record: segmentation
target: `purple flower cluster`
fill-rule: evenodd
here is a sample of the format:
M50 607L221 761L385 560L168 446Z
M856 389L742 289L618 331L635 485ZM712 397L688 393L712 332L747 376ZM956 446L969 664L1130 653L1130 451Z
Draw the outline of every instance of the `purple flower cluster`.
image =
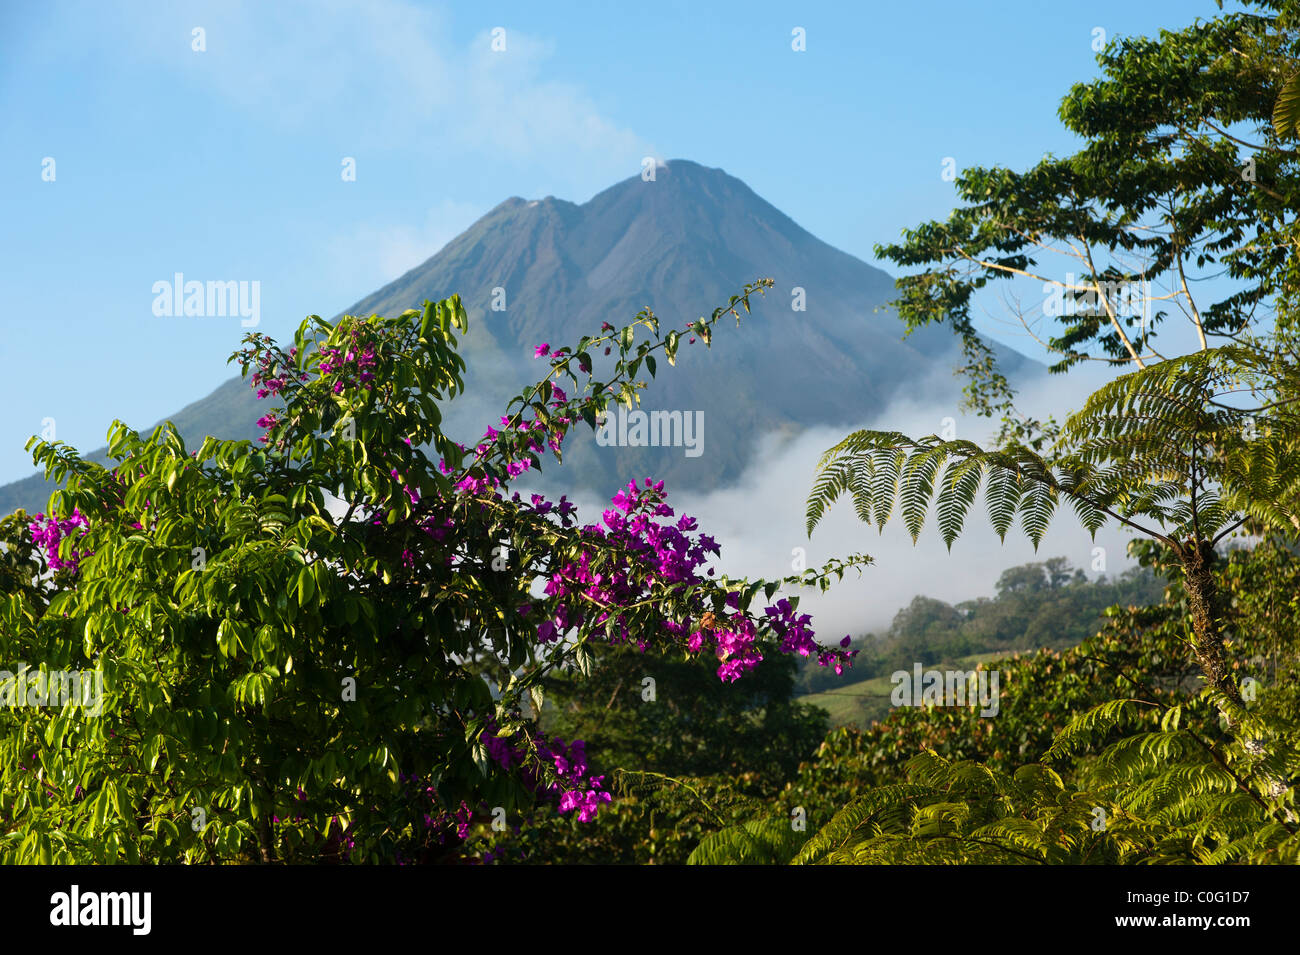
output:
M537 624L538 642L553 643L569 629L587 624L593 627L606 626L614 619L613 639L617 642L633 640L645 651L657 629L697 654L710 647L719 661L717 676L730 683L757 667L763 658L756 645L759 637L757 622L739 610L740 592L728 593L727 606L736 613L715 615L702 595L691 598L688 619L699 621L694 628L660 613L651 628L641 627L633 634L623 609L646 603L656 589L689 590L713 574L712 568L700 573L710 556L719 554L718 543L708 534L695 534L698 525L690 515L678 517L666 501L663 483L646 479L644 489L633 482L615 495L602 517L604 526L588 525L580 533L597 545L552 572L543 589L552 602L545 618ZM789 601L783 600L763 611L769 628L778 636L782 653L817 654L820 665L833 665L839 673L852 657L852 652L823 648L816 642L808 614L796 615Z
M258 399L281 395L285 390L289 381L302 382L306 380L307 376L282 366L275 351L271 347L255 348L251 347L240 353L239 361L242 366L247 367L251 361L257 367L251 378L251 386L256 388ZM270 432L279 422L279 417L274 413L268 413L258 420L257 425L267 430L258 438L261 443L269 443ZM292 347L289 353L291 358L296 357L297 349ZM270 340L262 336L262 340L269 343Z
M323 381L331 375L334 379L330 388L333 394L341 394L349 385L373 389L378 356L374 342L367 342L362 328L354 327L350 334L350 344L344 347L321 346L317 370ZM266 336L258 336L263 347L251 347L240 353L240 364L246 367L251 362L257 367L250 380L260 399L281 395L291 380L302 385L309 380L309 375L284 367ZM270 432L280 421L274 413L259 418L258 425L268 430L258 439L264 443L269 443ZM297 359L298 349L294 346L288 353L291 361Z
M497 734L491 723L480 738L489 755L504 769L518 768L523 783L536 793L559 797L559 812L564 813L576 810L579 821L588 822L595 818L600 805L611 802L613 796L604 789L604 776L590 776L584 741L576 740L567 745L559 738L547 738L541 734L525 737L522 732L509 738ZM548 782L526 758L530 747L535 751L539 761L552 767L557 780Z
M404 480L395 467L390 470L390 476L395 481L400 483L411 504L414 505L419 502L420 496L418 489L414 488L409 484L404 482Z
M373 387L374 379L374 368L377 363L377 355L373 344L361 344L358 340L358 333L355 327L352 331L352 344L347 348L321 347L321 357L318 367L321 376L350 372L352 383L368 389ZM335 380L331 389L334 394L340 394L349 383L348 378L340 377Z
M764 612L772 629L781 639L780 648L783 653L796 654L806 657L816 652L820 666L833 666L837 675L843 672L843 667L860 651L854 650L848 652L820 647L810 626L811 618L808 614L795 615L794 609L788 600L783 598L774 606L766 607ZM846 635L840 642L841 648L847 648L852 640Z
M509 737L500 735L494 722L489 722L480 739L489 756L503 769L514 772L527 788L540 797L556 801L561 813L576 811L579 821L588 822L594 819L601 805L612 801L612 796L604 787L605 776L591 776L583 741L576 740L566 745L563 740L521 731ZM457 839L468 839L474 810L463 800L456 809L423 813L424 827L439 844L444 844L454 831ZM406 786L404 793L408 798L415 797L423 804L437 800L437 789L415 773L399 777ZM485 810L487 804L480 804L480 809Z
M80 527L83 534L88 525L88 521L75 507L73 513L69 518L61 520L38 513L29 525L28 529L33 542L43 549L50 568L55 571L69 569L74 573L78 572L79 560L88 555L74 549L69 559L65 561L59 557L59 548L61 540L70 535L74 528Z
M265 350L257 355L257 369L252 376L251 385L257 389L257 397L261 399L283 393L289 374L279 369L275 354L269 350ZM290 354L296 354L295 348Z
M632 606L647 597L655 585L670 586L698 581L698 570L712 554L720 553L717 543L706 534L693 539L688 534L697 526L692 518L685 516L670 524L659 519L675 517L674 510L664 502L663 483L654 484L647 478L644 491L633 482L611 499L615 507L602 513L604 526L588 525L579 534L598 545L582 551L577 559L561 565L548 579L544 592L555 601L552 616L540 624L538 637L544 643L569 629L589 621L592 626L602 626L614 615L618 624L617 638L624 641L631 638L620 608ZM648 645L644 640L637 640L642 650Z

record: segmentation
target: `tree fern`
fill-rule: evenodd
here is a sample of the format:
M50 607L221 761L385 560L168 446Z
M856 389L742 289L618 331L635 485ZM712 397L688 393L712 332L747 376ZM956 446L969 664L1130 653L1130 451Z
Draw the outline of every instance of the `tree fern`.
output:
M796 856L806 839L806 833L794 830L790 819L776 818L763 818L727 828L704 837L688 859L688 864L697 865L732 864L787 864Z
M896 432L856 431L824 454L806 510L810 535L837 498L848 493L859 516L870 515L882 530L896 504L909 533L915 542L933 505L947 547L958 537L979 488L983 486L990 523L1001 540L1019 516L1021 529L1037 549L1062 498L1068 499L1084 527L1093 535L1110 518L1166 545L1181 563L1191 599L1196 658L1210 684L1232 701L1241 702L1223 654L1218 598L1210 571L1216 543L1249 521L1257 528L1293 533L1300 528L1300 421L1294 408L1300 394L1300 375L1282 348L1272 352L1232 345L1166 361L1121 377L1098 389L1066 422L1048 455L1016 442L988 451L966 440L944 441L933 435L916 440ZM1237 400L1245 382L1258 404L1252 408ZM1261 430L1254 416L1266 410L1269 418Z

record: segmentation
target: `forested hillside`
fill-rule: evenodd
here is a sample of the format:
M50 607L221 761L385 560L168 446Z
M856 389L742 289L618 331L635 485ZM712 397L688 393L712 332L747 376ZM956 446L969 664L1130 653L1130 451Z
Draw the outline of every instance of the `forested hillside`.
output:
M1111 578L1092 579L1060 557L1007 569L998 580L996 595L952 604L921 595L897 613L888 630L880 635L869 633L855 639L853 646L860 651L851 672L839 675L807 660L801 667L796 686L799 693L817 693L832 690L852 693L851 684L910 668L917 661L927 666L978 655L995 655L1042 648L1061 649L1078 645L1097 630L1109 607L1147 606L1161 601L1167 582L1147 568L1135 567Z

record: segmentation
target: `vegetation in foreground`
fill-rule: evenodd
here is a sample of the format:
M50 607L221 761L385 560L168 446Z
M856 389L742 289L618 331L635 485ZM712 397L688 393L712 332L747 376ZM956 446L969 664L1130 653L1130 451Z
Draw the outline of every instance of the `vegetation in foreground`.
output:
M29 668L0 676L0 858L8 862L630 862L1297 863L1297 547L1300 460L1296 134L1300 119L1300 3L1264 0L1181 31L1113 42L1099 57L1104 76L1070 90L1060 114L1085 147L1027 170L969 169L956 182L964 206L880 251L905 269L897 308L908 325L949 324L967 348L973 404L1004 422L995 444L859 431L827 451L807 503L809 532L845 497L863 523L902 521L916 538L931 518L950 544L980 497L999 537L1018 525L1037 546L1055 511L1067 505L1090 531L1111 521L1136 531L1139 560L1168 583L1161 602L1111 610L1104 628L1081 643L997 660L1002 690L996 719L970 706L899 707L867 730L825 730L824 714L792 700L797 656L842 672L852 661L849 638L823 645L784 588L829 585L870 560L858 554L782 581L727 580L708 568L718 546L650 480L619 491L599 523L580 525L569 502L510 494L510 483L561 451L568 430L637 400L639 374L676 361L681 339L709 346L720 317L739 314L771 281L753 284L705 319L665 332L650 311L557 350L536 346L549 370L471 450L443 435L439 405L462 392L464 311L456 297L390 318L308 319L287 350L258 335L238 357L273 408L259 423L264 446L209 440L190 450L172 427L143 436L116 425L106 466L57 443L36 442L35 460L66 487L52 496L47 513L0 524L0 654ZM1027 280L1055 288L1070 306L1026 327L1058 355L1057 373L1100 359L1118 373L1063 424L1022 413L969 316L989 282ZM1160 352L1180 315L1200 345L1188 356ZM98 673L100 695L66 698L67 675ZM1132 311L1132 287L1170 290Z

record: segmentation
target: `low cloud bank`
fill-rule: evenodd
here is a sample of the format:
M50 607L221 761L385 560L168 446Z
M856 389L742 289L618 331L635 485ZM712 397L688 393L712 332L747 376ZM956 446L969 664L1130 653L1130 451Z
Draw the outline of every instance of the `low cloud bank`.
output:
M1068 502L1063 502L1036 553L1016 522L1003 544L992 530L982 492L969 513L963 532L948 551L930 514L915 546L896 512L883 534L859 521L848 498L836 502L809 539L805 532L805 503L820 455L852 430L844 428L813 428L790 440L767 435L759 440L754 463L735 486L703 494L682 493L669 498L679 512L693 514L722 547L718 570L734 576L778 578L794 572L795 548L804 548L807 567L818 567L828 559L864 552L875 559L860 575L855 570L829 592L802 591L801 609L811 613L823 643L847 635L886 629L896 612L920 594L951 602L994 595L999 575L1011 567L1060 555L1095 578L1101 571L1112 577L1134 564L1125 552L1132 533L1107 525L1093 539L1077 520ZM915 391L926 398L900 398L860 427L899 431L914 437L940 433L946 424L960 437L988 443L996 430L996 422L958 412L958 388L950 381L931 380ZM1037 414L1063 416L1078 406L1101 378L1097 375L1052 377L1024 389L1017 404Z

